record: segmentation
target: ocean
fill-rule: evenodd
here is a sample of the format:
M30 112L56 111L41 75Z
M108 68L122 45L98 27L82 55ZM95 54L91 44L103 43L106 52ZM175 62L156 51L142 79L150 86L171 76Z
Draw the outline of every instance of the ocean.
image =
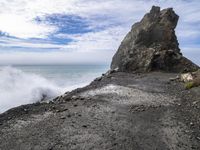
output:
M101 76L103 72L104 73L109 69L109 65L18 65L14 66L0 66L0 113L4 112L9 109L15 107L26 104L34 103L39 101L45 97L45 99L51 99L56 97L68 91L81 87L85 86L97 77Z

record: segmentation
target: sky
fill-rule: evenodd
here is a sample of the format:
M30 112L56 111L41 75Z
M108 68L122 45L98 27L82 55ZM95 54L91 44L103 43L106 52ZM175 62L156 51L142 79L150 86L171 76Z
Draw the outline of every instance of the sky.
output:
M159 6L163 9L169 7L173 7L175 11L180 17L176 32L183 54L196 63L200 65L200 1L198 0L0 0L0 65L23 64L110 64L112 57L123 39L135 22L140 21L144 14L148 12L153 5Z

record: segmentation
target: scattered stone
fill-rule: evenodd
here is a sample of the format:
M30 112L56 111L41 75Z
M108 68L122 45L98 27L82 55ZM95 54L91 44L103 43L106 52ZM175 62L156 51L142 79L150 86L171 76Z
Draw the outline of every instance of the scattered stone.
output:
M72 115L68 114L67 117L70 118L71 116Z
M196 137L196 139L200 141L200 137Z
M86 100L91 100L91 98L89 97L87 97Z
M111 111L112 114L116 113L114 112L116 111Z
M65 118L67 117L64 116L60 117L60 119L67 119Z
M86 125L81 126L84 128L85 128L89 127Z
M189 82L194 80L193 75L192 77L192 73L183 73L185 74L181 74L181 81L185 82Z
M75 95L70 98L73 100L77 100L78 98L78 96L75 96Z
M190 126L193 126L195 124L192 122L190 122Z
M101 81L102 79L102 77L99 77L94 80L95 81Z
M28 109L24 109L24 112L27 113L28 113Z
M79 105L75 104L72 106L76 107Z
M199 101L195 101L194 100L193 105L196 105L198 102Z
M180 79L180 77L178 76L174 78L171 78L168 80L172 81L176 81Z
M81 97L80 100L84 100L84 97Z
M66 108L62 109L56 110L57 113L63 112L68 110L69 109Z
M60 110L56 110L57 113L62 112Z

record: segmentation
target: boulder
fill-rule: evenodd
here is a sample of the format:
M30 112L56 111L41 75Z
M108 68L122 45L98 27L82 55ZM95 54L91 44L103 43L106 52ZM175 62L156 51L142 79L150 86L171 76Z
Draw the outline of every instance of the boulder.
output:
M112 60L111 67L112 71L117 67L119 71L128 72L133 72L131 71L140 72L158 71L173 72L183 72L196 71L199 67L183 56L180 50L178 41L176 36L175 31L179 17L173 10L172 8L168 8L161 11L159 7L153 6L150 12L145 15L141 21L134 24L131 30L126 36L119 47L118 51L117 51Z
M181 74L181 81L184 82L189 82L194 80L194 78L192 74L193 73L183 73L185 74Z

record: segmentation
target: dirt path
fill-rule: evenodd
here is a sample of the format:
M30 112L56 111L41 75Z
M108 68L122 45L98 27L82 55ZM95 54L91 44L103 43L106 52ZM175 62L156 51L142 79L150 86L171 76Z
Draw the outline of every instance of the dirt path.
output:
M11 110L4 114L0 115L0 149L3 150L41 150L64 150L68 149L79 150L108 150L114 149L119 150L181 150L200 149L200 98L200 89L196 88L190 91L184 90L181 84L174 82L169 82L169 77L175 77L175 74L154 73L148 74L139 74L115 73L106 77L97 80L87 87L82 89L78 89L64 96L59 98L56 102L48 104L37 104L24 106Z

